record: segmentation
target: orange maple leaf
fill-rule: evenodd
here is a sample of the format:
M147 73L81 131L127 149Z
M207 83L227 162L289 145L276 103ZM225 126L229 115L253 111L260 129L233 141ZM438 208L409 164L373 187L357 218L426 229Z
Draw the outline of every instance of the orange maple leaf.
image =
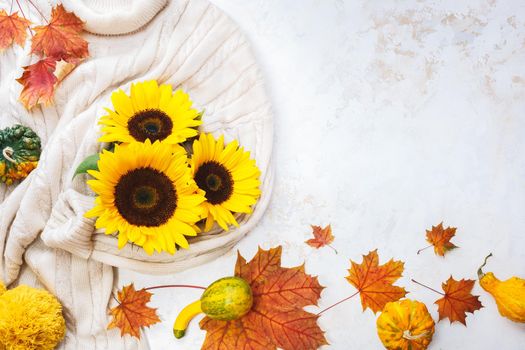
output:
M376 249L363 257L363 262L358 264L351 260L351 268L349 274L346 278L353 286L357 288L360 295L363 311L368 307L375 313L382 310L387 303L398 300L405 296L407 292L404 288L392 285L402 276L404 268L404 262L391 260L385 264L379 266L379 258Z
M426 230L426 239L430 244L434 246L434 250L437 255L442 256L448 251L458 247L449 241L454 237L456 232L456 227L447 227L445 230L442 223L436 226L432 226L432 230Z
M48 106L52 101L54 88L57 81L57 77L54 74L56 67L56 61L52 58L47 58L39 61L34 64L24 67L24 71L21 77L16 80L24 86L19 97L21 102L29 109L40 103Z
M439 299L434 303L438 305L439 321L445 318L449 318L450 323L458 321L466 326L466 311L471 313L483 307L478 297L471 294L475 282L474 280L464 279L457 281L451 276L446 282L442 284L442 288L445 293L443 297Z
M22 47L24 46L27 35L27 29L31 22L25 18L19 17L17 11L10 15L7 15L6 11L0 8L0 52L11 46L14 42L15 43Z
M156 309L151 308L146 305L151 299L152 293L150 293L144 289L136 291L133 284L123 287L122 291L118 291L118 300L120 304L109 311L114 318L108 326L108 329L119 328L121 332L121 336L127 334L140 339L140 327L153 325L161 321L160 320L156 313Z
M330 245L334 240L334 237L332 233L331 225L327 225L324 229L319 226L311 225L313 232L314 238L310 239L305 242L312 247L318 249L325 246L329 246L333 249Z
M317 278L306 274L303 266L288 268L281 267L282 246L267 251L260 249L251 261L247 263L239 253L235 269L235 275L244 278L251 286L254 298L252 310L238 320L228 321L213 320L207 317L202 320L200 324L201 329L206 330L207 334L202 349L209 350L231 349L264 350L280 348L286 350L301 350L316 349L321 346L327 344L324 333L317 324L318 315L312 314L303 310L306 305L316 305L323 287L319 284Z
M63 60L77 63L82 59L88 57L88 44L80 35L83 29L83 23L75 14L66 11L62 5L58 5L52 9L51 20L47 25L34 27L35 34L32 41L31 53L43 56L53 57L57 60Z

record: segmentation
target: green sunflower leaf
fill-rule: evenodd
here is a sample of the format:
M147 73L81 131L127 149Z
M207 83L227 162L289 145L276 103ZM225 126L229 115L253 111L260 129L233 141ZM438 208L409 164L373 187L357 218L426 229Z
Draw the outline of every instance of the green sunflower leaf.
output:
M98 170L98 161L100 157L100 153L96 153L89 156L82 161L77 168L75 172L73 177L78 176L76 175L87 173L88 170Z
M202 120L202 118L205 112L205 109L201 110L203 111L200 111L195 119L198 120Z

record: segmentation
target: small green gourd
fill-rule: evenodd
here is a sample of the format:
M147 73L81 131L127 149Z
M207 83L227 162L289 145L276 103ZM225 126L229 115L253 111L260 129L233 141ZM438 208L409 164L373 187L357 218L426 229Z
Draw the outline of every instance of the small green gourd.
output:
M185 335L185 331L188 325L193 318L200 313L205 313L209 318L225 321L239 319L251 310L253 303L253 297L251 288L247 281L239 277L226 277L213 282L204 292L199 300L187 306L181 311L176 320L173 328L174 336L179 339Z
M28 127L19 124L0 130L0 181L10 185L15 181L24 179L37 165L41 152L41 143L40 139L36 133Z

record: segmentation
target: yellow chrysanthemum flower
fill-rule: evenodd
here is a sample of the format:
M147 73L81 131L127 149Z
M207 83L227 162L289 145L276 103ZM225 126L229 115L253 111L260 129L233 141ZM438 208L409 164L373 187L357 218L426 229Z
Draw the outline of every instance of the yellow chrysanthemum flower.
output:
M195 109L191 108L192 102L187 94L179 89L173 93L171 85L159 85L155 80L132 84L130 97L121 88L111 95L112 104L115 110L107 109L108 115L101 117L99 123L103 126L101 130L104 134L98 141L103 142L113 142L130 143L136 141L143 142L148 138L152 143L158 140L171 144L177 144L197 135L196 127L202 123L198 118L200 113Z
M114 152L105 150L100 156L98 171L89 170L89 174L96 178L86 182L98 196L95 201L96 206L86 213L86 217L97 217L96 228L105 228L106 235L118 232L118 245L121 249L128 241L144 248L147 253L166 251L173 254L177 245L184 248L190 247L185 236L196 236L198 229L195 223L200 220L202 213L201 203L205 200L203 195L197 193L198 189L192 178L186 154L182 146L170 145L157 141L152 144L148 139L144 143L134 142L127 145L116 145Z
M19 350L53 350L63 340L66 330L65 320L62 314L62 307L56 297L44 290L32 288L25 285L21 285L13 289L6 291L5 287L0 280L0 349Z
M201 134L199 139L193 142L193 153L190 163L194 179L198 186L205 194L206 200L202 205L206 220L205 231L209 231L215 221L226 231L230 224L239 226L232 213L252 213L252 205L254 205L261 194L259 177L261 172L257 167L254 160L250 158L250 153L240 148L236 140L224 147L224 140L222 135L217 141L211 134Z

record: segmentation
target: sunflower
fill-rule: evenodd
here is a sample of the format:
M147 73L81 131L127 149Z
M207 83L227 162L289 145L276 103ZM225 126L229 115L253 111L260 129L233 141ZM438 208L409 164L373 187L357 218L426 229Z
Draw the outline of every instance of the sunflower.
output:
M173 93L171 85L159 85L156 81L152 80L131 85L131 93L129 97L121 88L112 94L111 98L114 110L106 108L108 114L100 118L99 124L103 125L101 130L104 134L98 141L103 142L114 142L129 143L135 141L143 142L148 139L152 142L159 140L171 144L177 144L197 135L196 127L202 123L199 119L199 111L191 108L192 102L187 94L179 89Z
M217 140L210 134L202 134L193 144L193 153L190 164L193 175L198 187L205 193L206 200L202 205L204 210L203 214L206 219L205 231L209 231L215 221L225 230L228 230L228 225L232 224L238 227L239 225L232 213L252 213L252 204L255 204L261 193L259 188L260 184L259 178L260 172L256 165L254 160L250 158L250 153L240 148L237 141L233 141L225 147L223 135Z
M144 143L134 142L127 145L116 145L113 153L104 149L98 163L99 171L90 170L89 174L96 179L86 182L97 195L95 202L95 207L86 213L85 217L97 217L95 228L105 228L106 235L118 232L118 245L120 250L128 241L142 247L150 255L155 251L166 251L173 254L177 245L184 248L190 247L185 236L196 236L198 229L195 224L202 216L201 204L205 199L203 195L197 193L198 189L192 178L186 154L182 147L170 145L157 141L152 144L148 139Z

